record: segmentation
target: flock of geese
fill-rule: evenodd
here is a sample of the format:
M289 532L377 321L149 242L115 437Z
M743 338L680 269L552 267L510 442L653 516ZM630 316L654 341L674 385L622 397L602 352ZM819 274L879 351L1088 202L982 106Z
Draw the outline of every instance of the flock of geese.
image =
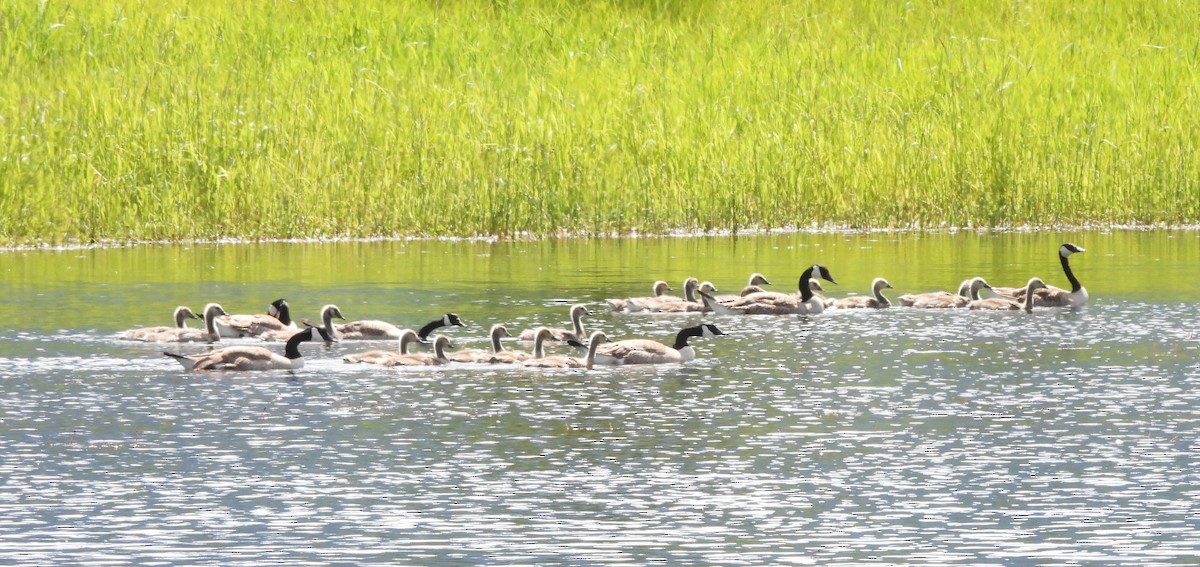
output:
M714 323L703 323L683 328L670 345L650 339L610 340L604 332L585 333L582 320L590 312L583 303L570 307L571 328L539 327L523 331L517 339L534 343L531 351L505 349L501 339L513 337L502 323L491 327L491 349L463 349L452 352L449 338L443 334L428 337L441 327L466 326L455 313L447 313L415 331L376 320L346 321L337 305L323 306L319 322L304 320L300 326L292 320L288 303L283 298L272 303L265 314L229 314L217 303L208 303L200 316L182 305L174 310L175 327L151 327L128 330L117 336L125 340L161 343L217 343L223 338L254 338L285 343L283 355L263 346L230 346L187 355L164 351L189 371L300 369L304 364L298 345L311 341L397 340L399 349L366 351L344 356L343 361L392 367L435 365L451 363L506 364L542 368L592 368L596 365L683 363L696 358L690 339L725 335ZM716 286L690 277L684 283L684 297L670 296L671 286L663 281L653 283L651 296L608 299L606 303L614 311L624 313L712 313L716 315L815 315L831 309L884 309L894 305L882 292L893 287L885 279L875 278L870 296L824 297L820 279L836 283L826 266L815 264L801 274L797 293L767 292L760 287L771 283L761 274L752 274L746 287L737 295L716 295ZM899 296L899 306L928 309L1019 310L1032 311L1034 307L1080 307L1087 304L1088 293L1070 269L1069 256L1086 250L1068 242L1059 247L1058 255L1071 289L1057 288L1034 276L1022 287L1008 288L992 287L980 276L963 281L956 292L941 291ZM545 346L553 341L574 347L578 356L546 355ZM204 319L204 329L187 328L188 319ZM432 352L413 351L413 344L432 344Z

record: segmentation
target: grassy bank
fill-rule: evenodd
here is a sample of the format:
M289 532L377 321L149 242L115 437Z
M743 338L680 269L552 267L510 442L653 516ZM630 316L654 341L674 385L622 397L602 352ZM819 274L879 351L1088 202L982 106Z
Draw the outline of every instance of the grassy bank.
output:
M904 226L1191 222L1200 219L1200 100L1200 42L1195 33L1195 11L1186 1L907 2L575 1L331 2L14 1L0 4L0 241L2 242L395 235L596 232L825 225Z

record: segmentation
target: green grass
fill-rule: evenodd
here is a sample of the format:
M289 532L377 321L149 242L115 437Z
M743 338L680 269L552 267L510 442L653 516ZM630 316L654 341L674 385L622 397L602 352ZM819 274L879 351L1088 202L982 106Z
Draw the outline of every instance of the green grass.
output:
M1191 223L1200 219L1199 100L1200 44L1193 5L1186 1L1109 0L1105 2L823 1L770 2L705 0L412 1L15 1L0 6L0 243L92 242L114 240L647 232L808 226L901 227Z

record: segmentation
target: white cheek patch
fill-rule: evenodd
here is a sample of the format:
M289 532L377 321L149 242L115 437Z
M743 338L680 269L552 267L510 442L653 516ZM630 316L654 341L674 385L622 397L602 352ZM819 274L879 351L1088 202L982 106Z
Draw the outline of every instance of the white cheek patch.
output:
M443 321L443 326L449 326L453 325L453 324L448 314L443 317L442 323Z

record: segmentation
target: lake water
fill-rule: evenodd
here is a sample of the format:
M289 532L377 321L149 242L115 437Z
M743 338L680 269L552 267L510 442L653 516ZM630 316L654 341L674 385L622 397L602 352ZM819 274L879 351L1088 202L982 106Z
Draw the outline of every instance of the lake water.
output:
M1194 563L1200 554L1200 302L1200 232L1162 230L1031 234L819 234L531 242L399 242L145 246L122 249L0 252L0 314L11 330L0 346L0 560L6 564L311 564L379 562L410 564L737 564ZM394 370L342 364L340 356L392 343L303 344L307 367L294 373L190 375L160 351L196 352L203 347L134 344L113 338L123 328L167 323L174 305L219 301L231 312L261 312L276 298L287 297L296 316L315 318L321 305L336 302L349 319L382 319L413 327L453 310L473 327L446 331L458 346L485 346L487 327L501 321L515 331L542 323L566 326L568 305L585 301L596 311L585 323L612 336L670 339L683 324L712 320L730 336L694 341L701 359L685 365L540 371L474 366ZM605 312L603 298L647 294L652 280L698 277L734 293L754 270L763 272L781 290L794 290L801 269L822 261L840 282L829 294L864 293L876 275L896 285L889 295L951 288L967 276L982 275L997 285L1020 285L1033 274L1064 287L1055 251L1068 240L1089 249L1071 262L1093 299L1087 309L994 313L900 309L793 317L635 316Z

